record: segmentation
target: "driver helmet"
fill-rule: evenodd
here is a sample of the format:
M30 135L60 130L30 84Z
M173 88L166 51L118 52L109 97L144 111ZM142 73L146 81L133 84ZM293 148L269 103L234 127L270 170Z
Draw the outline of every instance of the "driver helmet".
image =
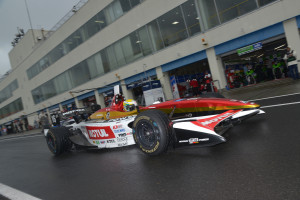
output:
M131 111L135 110L136 106L137 106L137 102L136 101L132 99L129 99L123 102L123 107L124 111Z

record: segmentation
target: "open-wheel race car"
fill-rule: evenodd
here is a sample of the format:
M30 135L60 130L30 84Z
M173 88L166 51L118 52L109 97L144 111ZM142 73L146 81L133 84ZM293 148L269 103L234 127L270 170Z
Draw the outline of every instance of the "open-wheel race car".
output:
M115 95L113 99L110 107L104 108L90 114L81 109L77 112L73 112L73 118L75 123L60 127L54 127L45 133L47 144L51 152L56 156L62 154L63 152L82 147L91 149L112 148L127 146L136 144L141 151L148 155L158 155L167 151L169 147L176 148L191 146L212 146L226 141L222 134L227 130L247 118L255 115L264 113L257 103L227 99L216 93L212 93L195 98L188 98L176 99L164 102L157 102L151 105L144 107L139 107L133 99L125 100L123 96L119 94Z

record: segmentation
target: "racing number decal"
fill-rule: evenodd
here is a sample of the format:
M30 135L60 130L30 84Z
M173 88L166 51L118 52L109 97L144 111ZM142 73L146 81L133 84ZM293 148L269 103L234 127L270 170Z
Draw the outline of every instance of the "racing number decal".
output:
M88 126L86 127L88 135L90 139L108 139L115 138L115 136L110 127L109 126L103 127L98 127Z

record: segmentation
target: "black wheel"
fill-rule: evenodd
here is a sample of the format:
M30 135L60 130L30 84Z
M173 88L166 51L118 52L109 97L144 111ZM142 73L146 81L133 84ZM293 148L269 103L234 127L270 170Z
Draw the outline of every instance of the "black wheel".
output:
M207 92L209 93L201 94L200 97L205 98L225 98L222 94L213 92Z
M65 127L54 127L49 130L46 137L46 141L49 149L55 156L61 155L64 152L70 150L72 146L72 142L70 141L68 137L71 135L69 130Z
M145 154L153 156L161 154L166 152L172 136L172 127L171 122L165 113L161 111L157 110L149 110L141 113L136 117L133 126L133 133L135 141L137 145Z

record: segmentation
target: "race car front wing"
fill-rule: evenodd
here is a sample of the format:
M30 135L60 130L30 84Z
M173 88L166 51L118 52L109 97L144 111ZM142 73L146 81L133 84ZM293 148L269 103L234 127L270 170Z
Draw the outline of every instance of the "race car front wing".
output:
M263 114L265 112L257 108L250 110L230 110L221 114L217 115L213 115L201 117L197 117L185 119L173 120L173 128L175 133L174 138L174 148L186 147L192 145L199 146L197 147L213 146L227 141L222 135L225 131L237 124L241 123L241 121L252 116L259 114Z

